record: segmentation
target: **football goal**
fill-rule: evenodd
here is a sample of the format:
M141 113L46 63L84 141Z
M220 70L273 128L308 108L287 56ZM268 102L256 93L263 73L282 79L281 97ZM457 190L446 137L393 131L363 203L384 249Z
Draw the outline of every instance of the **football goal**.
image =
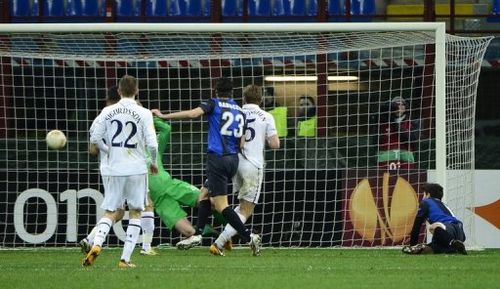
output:
M263 192L249 225L262 233L264 246L395 246L406 242L422 195L420 186L428 180L444 185L446 202L465 224L468 246L473 246L474 213L470 210L474 196L474 120L477 85L484 53L491 37L459 37L445 34L445 23L308 23L286 24L38 24L0 24L0 31L0 246L9 247L36 246L72 246L88 233L103 212L99 206L103 198L98 159L88 154L89 126L104 106L106 93L125 73L139 78L139 99L143 106L169 112L193 108L214 95L214 82L221 76L231 77L234 87L234 98L240 103L243 88L251 83L261 86L264 97L262 107L274 115L282 146L277 151L267 150ZM172 123L172 133L168 151L163 157L172 176L201 187L204 180L206 128L202 119ZM173 244L180 240L179 233L169 231L157 218L154 244ZM55 129L64 131L68 143L63 150L50 150L45 143L46 133ZM122 224L117 222L108 239L108 245L119 245L124 235ZM195 209L185 208L195 224Z

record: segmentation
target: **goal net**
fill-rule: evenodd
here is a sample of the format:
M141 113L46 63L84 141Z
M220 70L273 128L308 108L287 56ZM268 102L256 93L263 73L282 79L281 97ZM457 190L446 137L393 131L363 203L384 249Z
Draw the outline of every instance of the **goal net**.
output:
M462 38L444 34L444 23L384 23L336 24L239 25L99 24L78 25L66 24L0 25L0 246L72 246L89 232L103 212L99 206L103 199L103 190L98 168L98 159L88 154L89 126L104 105L105 93L125 73L139 78L139 99L145 107L169 112L197 107L200 102L214 96L214 82L221 76L230 77L234 84L234 97L241 104L242 89L249 84L263 86L263 107L274 115L281 142L281 149L267 151L262 198L248 224L262 233L264 246L395 246L406 242L422 195L421 184L432 179L445 186L446 202L465 223L469 246L474 244L473 227L474 114L477 83L484 52L491 38ZM171 176L199 186L203 183L207 129L202 119L172 123L171 143L163 157ZM44 141L46 133L53 129L63 130L69 140L67 146L60 151L49 150ZM179 233L169 231L157 217L154 244L174 244L180 240ZM116 245L123 241L125 220L114 225L106 243ZM197 209L185 208L194 224ZM214 220L214 228L221 230L220 225Z

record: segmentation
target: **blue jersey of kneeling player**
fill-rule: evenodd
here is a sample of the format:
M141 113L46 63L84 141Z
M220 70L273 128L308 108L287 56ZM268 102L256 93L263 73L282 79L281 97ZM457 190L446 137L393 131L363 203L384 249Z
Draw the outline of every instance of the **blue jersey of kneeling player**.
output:
M239 149L240 141L244 131L245 118L241 108L233 99L213 98L205 102L203 102L198 106L203 109L204 113L207 117L208 123L208 147L207 152L216 154L219 156L237 154Z
M430 224L437 222L446 223L452 223L456 224L461 223L453 214L449 208L445 206L441 200L433 198L426 198L421 201L417 214L417 218L427 219Z

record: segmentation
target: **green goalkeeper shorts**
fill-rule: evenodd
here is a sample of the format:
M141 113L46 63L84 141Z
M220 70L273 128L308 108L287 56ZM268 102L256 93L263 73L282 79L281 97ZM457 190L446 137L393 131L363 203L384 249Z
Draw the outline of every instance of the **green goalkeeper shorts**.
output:
M169 229L173 229L176 223L181 219L187 216L187 213L183 210L182 206L196 207L197 201L200 194L200 190L194 186L186 182L176 179L164 180L160 183L155 181L149 183L150 196L153 202L154 208L157 214L164 223Z

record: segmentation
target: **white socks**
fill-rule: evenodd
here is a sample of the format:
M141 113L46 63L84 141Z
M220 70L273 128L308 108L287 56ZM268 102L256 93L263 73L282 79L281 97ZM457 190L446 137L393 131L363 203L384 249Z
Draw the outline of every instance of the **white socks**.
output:
M104 217L102 218L101 218L97 226L96 225L97 231L94 238L93 243L93 244L101 247L105 240L110 229L113 224L113 221L108 218Z
M151 244L155 227L154 220L154 213L152 212L142 212L141 215L141 225L143 233L142 248L143 250L147 251L151 248Z
M86 238L89 244L92 245L94 244L94 239L96 234L98 230L97 225L95 226L94 227Z
M130 219L127 227L126 236L125 242L122 255L120 260L124 260L126 262L130 262L130 258L132 254L141 230L141 223L140 219Z

